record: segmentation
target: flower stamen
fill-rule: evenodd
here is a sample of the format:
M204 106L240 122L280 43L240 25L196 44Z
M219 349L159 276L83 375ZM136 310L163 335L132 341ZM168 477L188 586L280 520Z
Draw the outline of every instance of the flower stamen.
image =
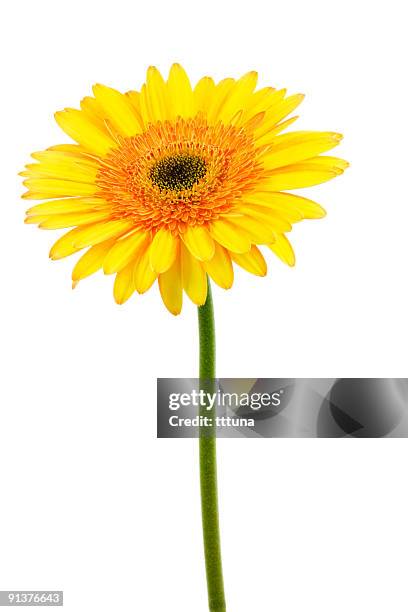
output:
M207 169L207 165L204 159L194 155L186 154L178 154L165 157L154 164L150 171L149 175L151 180L154 185L158 186L161 191L171 190L177 192L192 188L196 184L205 176Z

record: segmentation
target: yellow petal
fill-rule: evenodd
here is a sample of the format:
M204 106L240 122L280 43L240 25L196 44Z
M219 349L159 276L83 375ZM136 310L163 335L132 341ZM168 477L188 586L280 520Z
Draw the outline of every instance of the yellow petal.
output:
M181 312L182 306L182 285L181 264L180 257L178 256L171 267L165 272L159 275L159 287L162 299L166 307L172 314L177 315Z
M76 264L72 272L72 279L74 283L85 278L99 270L103 265L104 260L107 254L114 243L114 238L96 245L88 249L80 258Z
M71 109L66 110L55 113L55 118L59 126L72 138L87 149L99 155L104 155L117 146L117 144L112 138L107 131L104 131L95 126L86 114L82 111Z
M283 232L292 230L290 220L285 218L283 214L279 214L278 211L271 208L269 209L265 207L264 208L248 205L241 205L238 210L246 216L248 216L260 222L270 229L274 232ZM301 216L297 214L298 220L301 220Z
M189 79L185 71L179 64L175 63L171 67L167 84L169 99L171 100L172 108L176 116L180 116L184 118L191 117L194 109L193 102L193 93Z
M264 110L269 114L280 106L280 105L285 98L287 91L286 87L281 89L274 89L267 99L267 105L258 110Z
M133 110L139 123L142 127L143 128L144 127L144 123L141 115L140 94L139 92L133 91L128 91L125 95Z
M256 139L256 145L262 147L267 146L271 144L276 135L280 134L283 131L293 123L300 117L298 116L294 116L290 118L277 124L271 129L265 135L261 137Z
M118 132L124 136L132 136L141 132L142 128L132 107L125 95L114 89L97 83L92 89L96 99L102 108L108 121Z
M157 68L150 66L147 72L147 78L146 83L147 93L150 103L151 115L150 119L152 122L157 121L162 121L170 118L169 107L168 94L165 82L161 74Z
M285 97L287 90L283 89L276 90L275 88L269 95L267 99L267 105L263 104L262 108L258 108L258 112L263 111L265 112L265 116L264 121L261 125L256 132L256 136L260 132L261 128L268 127L268 129L271 125L271 121L273 118L272 113L281 107ZM248 118L245 113L243 117L243 122L245 122ZM253 116L254 112L250 115Z
M295 254L291 245L289 241L284 234L277 234L275 238L275 242L268 245L269 247L282 261L290 266L295 266Z
M74 244L74 242L79 233L82 229L80 226L79 228L75 228L66 233L55 242L50 251L49 256L52 260L60 259L70 255L82 249L84 247L79 247Z
M169 230L161 229L155 234L149 249L150 257L150 264L153 270L159 273L163 273L171 267L177 255L178 241Z
M132 106L134 110L140 113L140 95L138 91L131 90L127 92L126 91L125 95Z
M203 263L203 267L212 280L222 288L227 289L232 287L234 276L230 255L226 249L216 242L215 245L215 250L213 258L209 261Z
M89 226L78 228L78 233L75 237L75 246L81 248L99 243L112 238L117 238L134 228L133 223L125 220L115 220L106 222L96 223Z
M120 271L132 261L134 262L138 254L146 244L149 235L145 232L138 231L116 241L116 242L112 247L104 262L104 270L105 274L111 274Z
M157 273L150 267L149 249L147 247L136 261L134 267L133 278L135 287L138 293L143 293L147 291L153 284L157 277Z
M297 221L301 219L315 219L324 217L327 213L320 205L309 199L293 194L274 192L260 192L246 198L246 201L259 207L275 210L290 221Z
M262 123L264 119L265 113L262 111L251 118L251 119L244 123L242 123L242 128L246 131L250 133L251 133Z
M57 151L64 152L77 155L82 153L84 158L89 158L90 153L86 149L86 148L78 144L68 143L63 144L55 145L47 148L47 151Z
M43 215L82 212L90 212L96 210L110 210L111 208L109 204L102 199L96 197L94 198L72 198L53 200L36 205L27 210L27 215Z
M99 101L94 98L90 96L85 96L81 101L80 105L82 110L93 123L103 131L107 130L105 122L106 115Z
M333 148L339 144L342 138L341 134L330 132L308 132L295 132L286 134L279 136L274 139L269 152L264 155L262 159L264 167L268 170L278 168L284 166L314 157Z
M135 291L133 280L133 262L116 274L113 291L116 303L120 305L127 301Z
M262 254L258 248L254 245L252 245L251 250L247 253L241 254L231 253L231 257L233 261L246 270L251 273L258 276L265 276L267 272L267 265L265 260Z
M205 303L207 295L207 280L205 271L201 263L193 256L191 254L187 248L182 243L181 248L181 264L183 288L189 297L195 304L199 306Z
M39 227L43 229L61 229L76 226L80 226L103 221L109 220L111 216L110 211L93 211L95 212L81 213L73 213L50 215L45 219L41 216L39 219ZM26 218L28 221L35 223L36 216Z
M272 241L274 236L274 232L273 228L267 225L263 220L261 221L253 217L246 215L234 217L229 218L230 223L235 227L237 232L239 232L248 237L251 243L266 244ZM250 250L248 249L245 251L235 251L238 252L246 252Z
M249 98L256 86L258 76L256 72L252 71L247 73L237 80L219 114L219 119L225 123L228 123L229 121L238 110L244 109Z
M141 115L144 126L146 126L153 121L153 112L150 105L150 101L147 92L147 88L146 84L143 84L140 93L140 107Z
M238 110L229 121L228 124L235 127L241 126L241 121L243 113L243 111L242 110Z
M214 242L207 228L198 225L189 227L181 236L183 241L193 256L202 261L208 261L214 256Z
M75 182L71 180L64 180L44 178L31 178L24 181L23 184L27 187L28 191L22 197L25 199L46 199L58 197L79 196L90 196L95 194L96 190L96 185L91 183Z
M259 219L271 224L278 231L279 225L282 229L279 231L289 231L292 223L298 222L305 218L298 209L291 206L287 206L278 202L280 201L275 201L273 193L264 193L260 194L255 194L253 198L246 200L243 206L240 206L240 210L245 213L255 216ZM286 229L282 222L286 223Z
M324 157L309 160L288 166L272 171L264 183L266 190L275 191L295 189L307 187L319 184L327 181L343 173L343 169L336 167L332 164L328 164L315 161L316 160L324 160Z
M204 77L199 80L195 87L193 92L194 114L197 114L201 112L207 114L207 112L214 94L215 84L212 78L208 77Z
M97 174L97 170L89 167L82 167L78 164L68 164L68 163L55 168L48 167L43 164L28 164L23 172L19 173L20 175L29 178L42 178L59 179L94 184Z
M209 124L213 124L217 122L219 118L219 113L221 112L224 105L227 99L235 84L235 80L231 78L226 78L221 81L217 84L213 93L212 100L207 112L207 118Z
M49 219L49 215L30 215L25 218L24 223L27 224L39 224L43 222L45 222Z
M224 218L220 218L209 225L209 230L213 238L220 244L229 250L234 252L243 253L249 251L251 246L251 242L247 235L245 234L237 227Z
M273 87L265 87L253 93L246 102L245 109L242 116L242 122L244 123L259 112L266 111L270 105L271 101L276 91Z
M98 163L93 156L92 153L87 153L80 145L69 143L71 144L54 145L42 151L34 151L30 156L37 161L42 161L47 162L51 160L57 161L64 159L70 159L81 162L83 164L89 164L96 167Z
M96 161L79 154L70 153L61 151L53 151L48 150L32 154L33 159L41 163L28 164L23 175L35 178L54 178L68 180L72 180L77 182L94 183L98 172L99 167Z
M319 156L314 158L307 160L308 164L316 167L335 170L340 174L349 167L349 162L340 158L335 157L331 156Z
M294 110L304 99L304 94L296 94L278 101L266 112L265 120L255 133L256 138L260 138L266 134L278 123Z

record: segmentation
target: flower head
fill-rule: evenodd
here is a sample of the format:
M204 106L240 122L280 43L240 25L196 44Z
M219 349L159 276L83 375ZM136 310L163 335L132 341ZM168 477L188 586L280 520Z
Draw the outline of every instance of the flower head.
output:
M295 222L324 216L324 210L312 201L285 191L319 184L341 174L348 164L339 158L323 155L339 143L341 135L331 132L295 131L281 134L297 117L287 118L303 99L302 95L286 96L286 91L267 87L255 91L258 74L250 72L237 80L227 78L216 84L210 77L203 77L193 89L183 67L173 64L166 82L155 67L148 68L146 82L139 92L131 91L124 94L103 85L94 85L93 96L82 99L81 110L69 109L55 113L58 124L77 144L58 145L32 155L36 163L27 165L24 173L27 199L47 201L28 209L26 221L47 229L72 228L51 247L50 257L57 260L87 248L73 268L73 284L102 268L106 274L115 274L114 297L118 303L124 303L134 292L145 293L157 279L162 298L169 311L177 315L181 310L183 289L195 304L202 305L206 301L207 273L221 288L231 288L233 281L233 263L256 275L265 276L267 267L258 245L266 245L288 265L294 265L295 257L286 235Z

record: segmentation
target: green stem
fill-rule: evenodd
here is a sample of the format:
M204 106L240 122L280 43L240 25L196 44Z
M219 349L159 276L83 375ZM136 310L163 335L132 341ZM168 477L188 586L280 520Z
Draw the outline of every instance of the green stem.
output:
M218 508L217 477L216 448L216 433L214 425L200 428L200 475L201 497L202 521L209 607L210 612L226 612L222 568ZM212 297L210 284L208 279L208 292L205 304L198 309L200 352L200 366L199 370L200 386L207 391L215 391L215 328ZM204 405L200 413L214 419L216 412L215 408L209 410Z

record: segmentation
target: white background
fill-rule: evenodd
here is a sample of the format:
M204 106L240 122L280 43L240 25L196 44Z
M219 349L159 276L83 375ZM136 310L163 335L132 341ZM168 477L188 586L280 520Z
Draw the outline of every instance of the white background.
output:
M232 291L214 290L218 339L218 375L235 377L316 376L406 376L407 169L406 23L403 2L296 0L290 2L234 1L45 1L8 3L2 10L1 209L2 352L0 476L0 589L63 589L68 612L186 612L207 610L202 556L195 442L155 439L155 377L195 377L197 370L196 310L188 301L178 319L165 312L156 289L118 308L112 297L112 279L97 275L70 291L71 260L50 262L46 255L57 234L22 224L26 206L17 174L33 151L67 140L52 119L54 110L76 105L97 81L125 90L140 87L149 63L166 71L172 61L181 61L194 81L206 73L219 79L257 68L262 85L274 85L307 94L296 129L337 130L346 136L338 152L353 164L342 178L304 192L324 205L330 214L323 220L300 223L291 234L299 262L293 271L271 257L267 279L238 272ZM226 589L230 612L374 612L407 610L406 569L408 499L406 481L408 450L406 440L226 440L219 444L219 478Z

